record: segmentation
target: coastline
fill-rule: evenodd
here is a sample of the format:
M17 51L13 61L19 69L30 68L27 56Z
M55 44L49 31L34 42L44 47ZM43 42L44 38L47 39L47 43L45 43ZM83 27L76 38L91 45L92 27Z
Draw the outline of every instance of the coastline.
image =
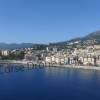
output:
M57 67L61 68L59 67L70 68L79 69L92 70L99 70L100 72L100 67L92 66L82 66L76 65L78 66L72 65L53 65L53 67Z
M62 65L58 64L60 65L56 64L48 64L38 63L34 61L30 61L20 60L0 60L0 64L19 64L33 66L42 66L47 67L45 66L49 67L53 67L66 68L71 68L80 69L84 69L89 70L87 69L96 70L100 70L100 67L94 66L88 66L74 65L70 65L60 64Z
M25 64L29 63L29 61L19 60L0 60L0 64Z

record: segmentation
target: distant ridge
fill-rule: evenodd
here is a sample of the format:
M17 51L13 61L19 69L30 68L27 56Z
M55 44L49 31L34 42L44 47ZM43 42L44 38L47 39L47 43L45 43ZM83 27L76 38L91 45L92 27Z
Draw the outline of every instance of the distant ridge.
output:
M79 37L71 39L67 41L60 42L53 44L52 42L52 45L62 46L61 45L63 46L70 42L81 41L82 42L88 40L92 40L90 39L98 41L99 44L100 42L100 30L98 31L96 31L89 34L83 37Z
M100 40L100 31L97 31L90 33L87 35L83 37L80 37L69 40L70 41L77 41L81 40L82 41L94 39L96 40Z
M0 43L0 49L16 49L25 48L32 47L34 45L31 43L20 43L22 44L13 43L9 44L5 43Z
M100 44L100 30L98 31L96 31L89 34L83 37L74 38L67 41L60 42L54 43L50 43L49 46L64 46L68 43L71 42L80 41L84 41L94 39L97 41L99 41ZM44 45L43 44L39 44L27 43L20 43L22 44L13 43L9 44L5 43L0 43L0 49L14 49L27 48L36 46L40 45Z
M86 40L91 39L100 40L100 29L99 31L93 32L89 34L82 39Z

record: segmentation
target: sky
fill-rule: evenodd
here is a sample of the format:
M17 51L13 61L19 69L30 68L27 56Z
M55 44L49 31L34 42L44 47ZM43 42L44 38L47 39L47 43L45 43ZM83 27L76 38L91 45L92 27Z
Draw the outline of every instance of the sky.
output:
M20 43L25 42L25 43L29 42L34 43L48 43L52 42L65 41L73 38L80 37L87 35L87 34L95 31L100 30L100 0L0 0L0 42L13 43Z

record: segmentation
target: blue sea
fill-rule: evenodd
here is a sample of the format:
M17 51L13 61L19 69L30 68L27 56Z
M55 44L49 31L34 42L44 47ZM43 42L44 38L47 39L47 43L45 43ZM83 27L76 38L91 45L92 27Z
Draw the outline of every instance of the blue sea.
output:
M100 100L100 71L90 70L86 70L67 68L63 68L47 67L43 68L45 67L38 68L40 67L34 68L28 68L30 67L23 69L19 67L19 70L17 65L17 67L13 65L6 66L2 66L1 64L0 69L0 100ZM10 67L11 66L12 66L11 68L13 69L13 67L15 68L14 70L9 69L11 70L6 69Z

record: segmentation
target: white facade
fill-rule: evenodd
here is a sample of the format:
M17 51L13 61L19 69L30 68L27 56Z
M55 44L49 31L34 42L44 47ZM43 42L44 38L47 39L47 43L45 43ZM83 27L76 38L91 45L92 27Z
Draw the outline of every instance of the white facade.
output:
M51 57L46 57L45 60L47 63L51 63L52 61Z
M53 52L57 52L57 48L53 48Z
M9 50L2 50L1 53L3 56L8 56L10 52Z
M49 52L49 47L48 48L47 46L46 51Z

